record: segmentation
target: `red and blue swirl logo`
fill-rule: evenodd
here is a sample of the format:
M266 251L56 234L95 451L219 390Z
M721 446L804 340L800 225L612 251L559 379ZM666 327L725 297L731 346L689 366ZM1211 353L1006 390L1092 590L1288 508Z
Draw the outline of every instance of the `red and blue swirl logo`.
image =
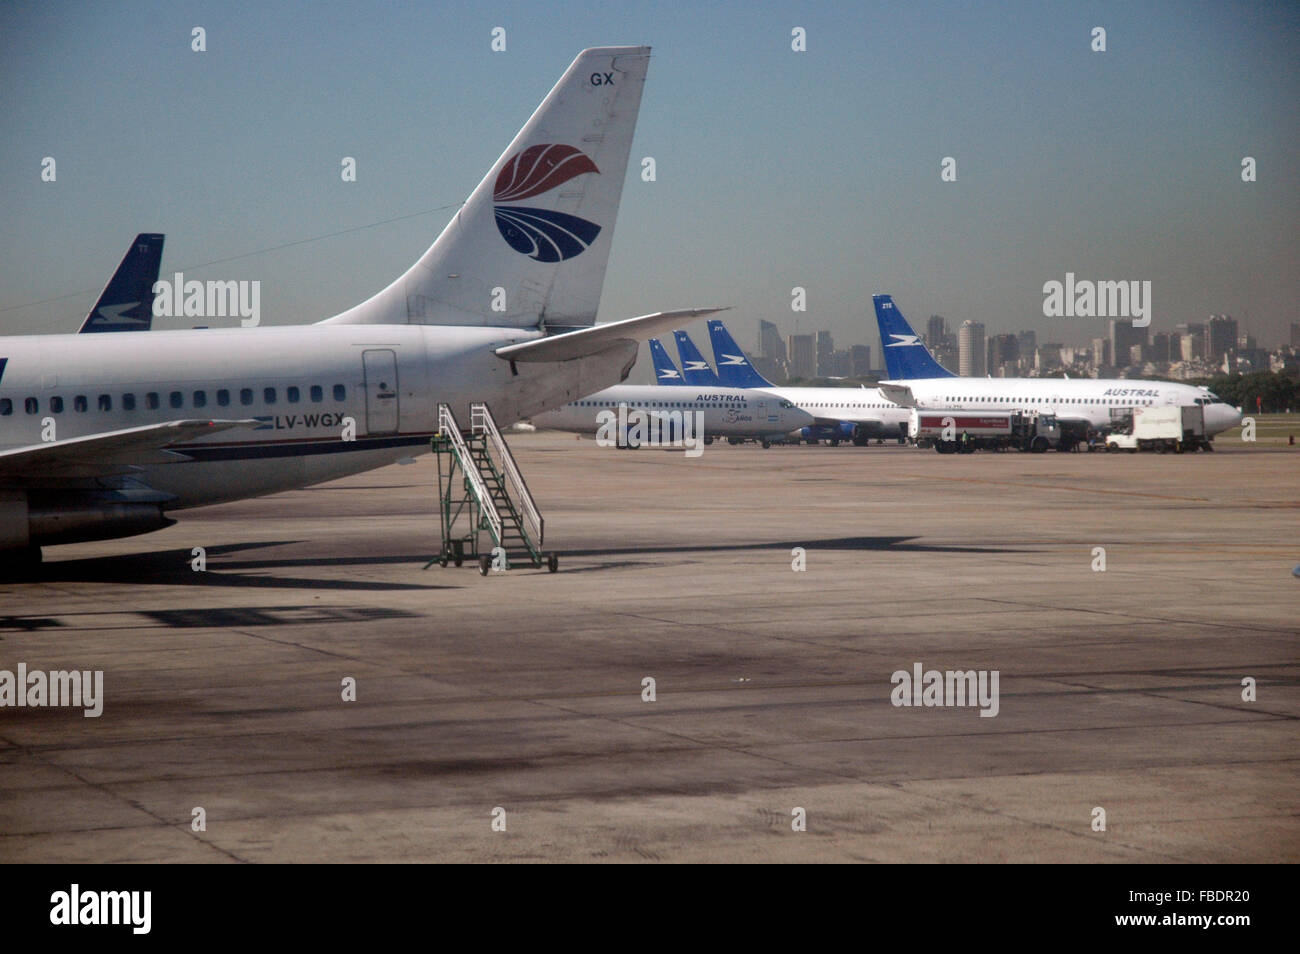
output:
M499 204L527 199L549 191L579 175L599 172L594 162L577 148L561 144L542 144L529 147L508 160L497 177L493 192L495 220L502 237L515 250L540 262L555 263L574 257L591 245L599 234L601 226L573 215L551 210Z

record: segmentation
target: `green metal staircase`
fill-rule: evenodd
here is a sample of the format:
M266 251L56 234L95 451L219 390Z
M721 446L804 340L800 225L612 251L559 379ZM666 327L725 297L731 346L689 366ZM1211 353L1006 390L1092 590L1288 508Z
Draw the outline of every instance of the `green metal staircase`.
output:
M528 560L536 568L545 564L552 573L559 567L556 554L543 554L544 521L505 440L485 404L471 404L471 427L463 433L447 404L438 405L438 432L430 443L438 463L441 536L440 553L427 564L461 566L466 557L476 562L484 575L501 562L493 560L499 547L508 568L512 559ZM485 551L479 546L482 533L486 532L491 542Z

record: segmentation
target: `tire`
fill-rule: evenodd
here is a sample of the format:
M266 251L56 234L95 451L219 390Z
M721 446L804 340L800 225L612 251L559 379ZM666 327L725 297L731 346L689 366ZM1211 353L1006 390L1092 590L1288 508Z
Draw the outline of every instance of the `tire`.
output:
M1110 453L1118 451L1118 445L1114 442L1107 442L1105 449L1107 453Z
M490 571L492 559L489 555L484 554L479 556L479 571L482 576L487 576Z
M1031 452L1036 453L1043 453L1047 451L1049 442L1044 436L1036 436L1031 443Z
M546 563L548 572L553 573L557 572L558 568L558 554L551 552L546 556Z
M765 438L761 440L761 445L764 449L768 449L771 445L768 439Z

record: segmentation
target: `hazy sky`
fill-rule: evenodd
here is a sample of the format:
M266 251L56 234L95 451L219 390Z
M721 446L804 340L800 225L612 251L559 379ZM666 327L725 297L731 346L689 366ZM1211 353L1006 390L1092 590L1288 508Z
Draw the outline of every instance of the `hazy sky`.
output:
M785 333L832 329L838 345L877 341L869 295L887 291L918 326L932 313L984 322L990 334L1036 327L1040 339L1083 343L1105 331L1104 319L1044 319L1042 283L1066 277L1151 280L1154 332L1227 311L1270 346L1300 317L1300 3L1125 3L716 3L712 4L502 3L493 5L292 3L44 3L0 6L0 329L7 333L73 331L137 231L165 231L164 275L181 268L192 278L260 279L264 323L306 323L334 315L385 286L425 251L452 213L449 209L201 269L194 265L462 202L579 50L589 45L650 44L654 49L599 317L606 321L673 307L733 304L729 323L744 346L754 345L758 317L776 321ZM640 181L638 159L656 157L658 181ZM790 289L807 288L808 312L791 313ZM340 180L341 157L357 157L358 182ZM56 157L57 183L40 181L42 157ZM957 182L940 182L942 157L956 158ZM494 26L507 28L507 53L489 49ZM192 27L207 30L207 53L190 51ZM1090 51L1092 27L1106 28L1107 52ZM1242 157L1256 158L1258 182L1241 181ZM791 51L791 28L807 30L807 53Z

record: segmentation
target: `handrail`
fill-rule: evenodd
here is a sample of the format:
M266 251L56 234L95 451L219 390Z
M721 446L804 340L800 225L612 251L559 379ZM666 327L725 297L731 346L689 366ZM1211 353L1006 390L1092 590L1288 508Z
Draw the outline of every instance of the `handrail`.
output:
M471 430L476 434L482 433L496 452L495 457L500 463L507 486L508 496L519 503L526 530L534 548L540 549L543 543L544 521L516 463L486 404L477 403L471 405Z
M454 417L448 405L439 403L438 416L439 433L450 442L462 464L462 469L469 481L480 506L481 513L486 517L496 545L502 545L502 523L501 518L464 441Z

